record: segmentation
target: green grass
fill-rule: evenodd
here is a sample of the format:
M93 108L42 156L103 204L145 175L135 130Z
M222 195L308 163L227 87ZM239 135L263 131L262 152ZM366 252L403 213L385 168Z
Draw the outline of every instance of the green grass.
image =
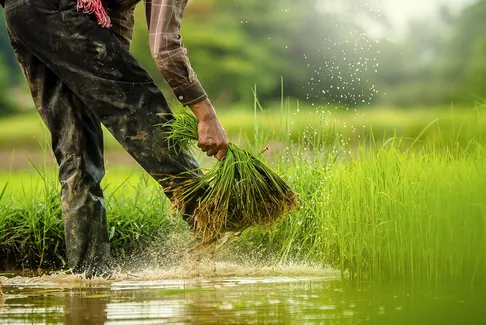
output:
M20 173L0 174L0 183L6 188L0 200L0 268L34 268L55 269L65 266L64 237L59 195L60 188L56 181L55 169L39 170L34 174ZM117 171L116 175L109 173L103 181L103 185L108 214L110 240L112 244L112 252L115 257L122 258L147 245L171 231L181 231L184 226L183 222L168 214L169 203L154 180L142 172L125 169Z
M421 279L440 282L446 280L463 279L484 281L486 268L486 207L484 199L486 188L486 161L483 146L476 146L468 151L451 151L447 148L441 150L427 148L405 153L394 143L371 151L360 151L360 157L336 164L328 170L318 165L300 164L293 184L306 200L304 208L285 223L274 236L283 260L297 256L299 260L326 262L361 279L366 278L400 280Z
M326 119L325 126L333 125L337 133L342 135L350 142L355 144L360 142L372 132L380 137L390 138L397 136L415 139L429 123L434 122L434 127L428 129L427 134L431 142L434 138L441 141L448 139L465 143L472 137L479 139L486 140L486 131L481 126L486 123L486 109L482 107L472 109L462 108L425 108L419 109L365 108L354 111L339 110L335 108L314 108L307 106L297 107L296 103L288 103L279 107L274 107L258 112L259 120L259 128L255 130L254 115L252 107L236 107L219 111L218 115L225 130L236 143L247 143L247 135L252 143L259 139L261 134L265 134L273 138L279 138L282 132L286 132L289 140L297 141L305 131L320 126L320 120L324 115ZM0 150L9 151L25 149L39 150L41 146L49 137L49 133L37 113L33 113L0 119ZM105 130L105 146L107 150L123 150L116 140Z
M381 134L363 140L359 145L343 143L343 137L335 136L331 123L321 119L317 128L304 133L290 144L286 131L270 137L264 127L265 117L252 124L252 134L258 129L257 148L265 144L266 135L287 146L286 150L268 152L267 161L303 199L303 205L274 230L251 229L233 243L227 258L243 261L250 259L279 262L307 262L333 266L358 279L441 282L446 281L464 281L475 283L486 281L486 208L484 197L486 190L486 159L481 114L478 110L473 112L444 113L443 119L425 123L413 140L396 136L390 140ZM31 267L46 267L63 265L63 237L54 167L33 175L24 173L0 173L0 260ZM185 233L183 223L167 214L168 202L162 194L159 186L142 172L122 169L110 169L103 183L107 199L109 224L114 255L124 256L170 233ZM284 115L279 130L285 130L288 120Z

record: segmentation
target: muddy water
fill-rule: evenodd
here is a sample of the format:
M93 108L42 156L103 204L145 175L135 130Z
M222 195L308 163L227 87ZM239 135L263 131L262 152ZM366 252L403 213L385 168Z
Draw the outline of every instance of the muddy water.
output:
M352 285L330 276L268 276L240 276L208 278L174 279L136 278L128 277L107 281L101 280L89 281L66 277L61 281L55 277L33 280L11 277L2 277L7 300L0 309L0 324L60 324L79 325L127 324L314 324L486 324L486 296L484 291L462 286L445 289L433 289L426 286L399 288L386 287L364 283Z

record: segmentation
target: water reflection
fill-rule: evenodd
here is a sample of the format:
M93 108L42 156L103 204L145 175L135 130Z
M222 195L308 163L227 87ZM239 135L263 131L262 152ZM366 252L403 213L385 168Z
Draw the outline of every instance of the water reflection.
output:
M20 286L5 287L8 297L6 304L0 308L0 324L66 324L70 325L135 324L332 324L484 324L485 311L482 306L486 296L481 291L459 290L431 291L421 287L418 291L410 288L392 289L369 285L358 287L327 279L317 278L234 278L229 279L173 281L121 282L91 286L84 284L73 287L58 288L52 285Z
M108 319L106 311L106 299L86 298L89 297L99 295L100 291L95 289L79 290L74 289L74 290L66 292L64 298L61 296L58 302L62 306L64 300L64 309L62 313L64 316L64 324L71 325L77 324L98 325L104 325Z

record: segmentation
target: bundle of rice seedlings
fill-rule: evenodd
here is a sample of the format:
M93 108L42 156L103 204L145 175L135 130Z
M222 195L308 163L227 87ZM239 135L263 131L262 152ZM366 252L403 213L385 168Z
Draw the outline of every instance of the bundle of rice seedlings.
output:
M297 207L299 201L298 196L283 179L253 153L230 142L228 152L225 158L217 162L213 168L199 177L190 179L177 188L173 188L175 198L173 207L182 211L186 202L191 202L195 197L200 198L194 214L194 231L205 242L215 241L222 234L226 232L240 232L250 227L257 226L266 226L270 228L275 226ZM196 117L189 110L179 109L174 112L175 119L166 124L165 135L168 139L170 146L187 150L196 147L198 124Z

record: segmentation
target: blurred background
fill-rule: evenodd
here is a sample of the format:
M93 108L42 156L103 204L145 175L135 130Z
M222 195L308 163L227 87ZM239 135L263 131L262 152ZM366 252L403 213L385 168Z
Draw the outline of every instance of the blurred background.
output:
M193 67L219 113L230 134L235 134L243 127L239 118L235 124L235 116L249 115L248 121L251 125L255 93L263 109L270 111L281 106L283 97L293 103L289 106L293 111L351 111L356 124L362 127L363 123L387 125L406 133L409 127L418 130L436 116L451 109L478 108L483 106L486 89L486 1L482 0L298 0L189 0L182 27L182 38ZM12 151L26 151L35 156L43 137L48 136L35 111L27 86L11 50L4 21L0 20L0 86L3 90L0 95L0 152L1 168L13 168ZM173 95L155 65L149 52L147 31L143 3L136 6L136 23L131 52L150 73L170 101L174 101ZM108 140L107 150L116 151L121 149ZM359 121L355 116L363 116Z

